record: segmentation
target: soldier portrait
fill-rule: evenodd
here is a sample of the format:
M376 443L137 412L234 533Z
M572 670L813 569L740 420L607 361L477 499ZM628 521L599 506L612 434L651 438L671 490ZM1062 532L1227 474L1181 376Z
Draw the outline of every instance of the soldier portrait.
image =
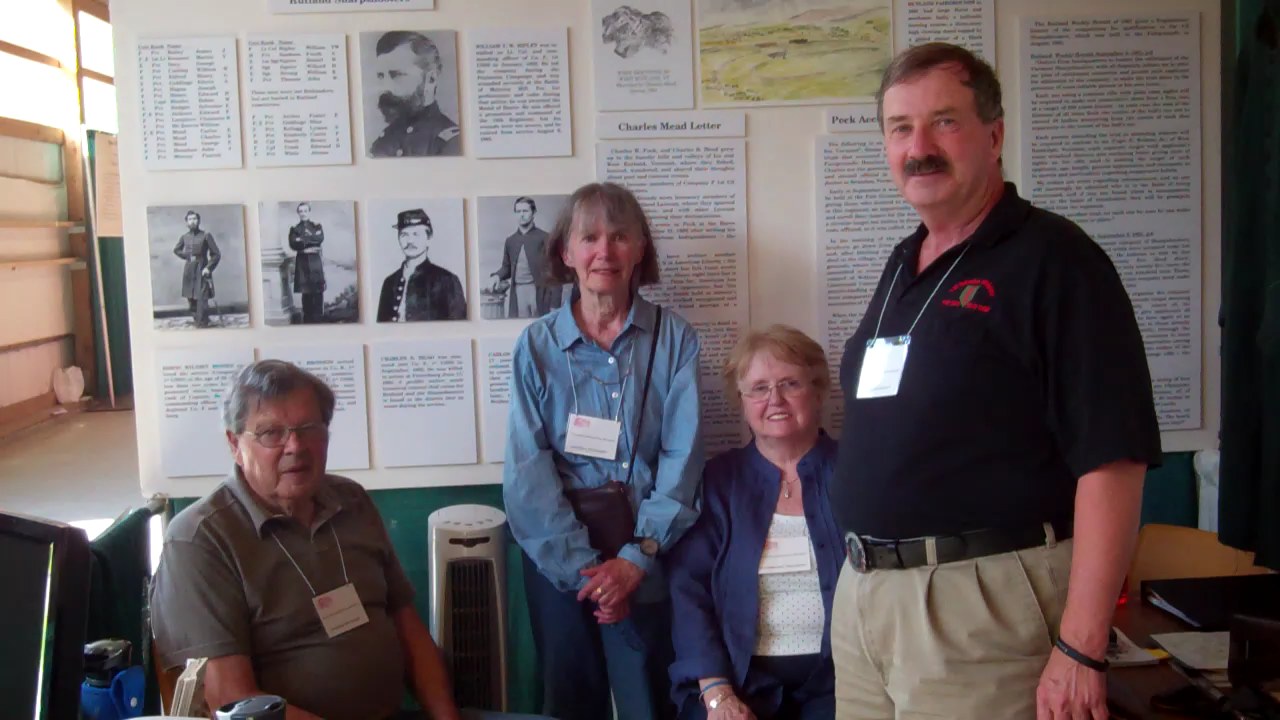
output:
M151 207L147 209L154 323L157 329L201 329L219 327L248 327L249 323L244 253L245 247L243 207L239 205Z
M372 258L374 287L378 288L377 322L384 323L466 320L468 315L466 287L465 237L461 199L372 200L368 207L368 244Z
M453 31L420 32L399 30L387 32L361 32L361 66L363 89L362 97L366 148L370 158L462 156L461 130L459 126L456 50L456 37Z
M566 292L566 286L550 277L546 254L546 241L558 215L569 198L565 195L482 196L478 202L479 258L484 286L481 291L482 319L538 318L561 306Z
M264 319L268 326L359 322L359 296L354 203L350 201L295 200L260 204L260 234Z
M324 230L321 224L310 219L312 205L305 201L297 204L298 223L289 229L288 238L289 248L294 251L294 291L301 296L302 312L302 323L307 324L323 322L323 295L325 288L323 261Z

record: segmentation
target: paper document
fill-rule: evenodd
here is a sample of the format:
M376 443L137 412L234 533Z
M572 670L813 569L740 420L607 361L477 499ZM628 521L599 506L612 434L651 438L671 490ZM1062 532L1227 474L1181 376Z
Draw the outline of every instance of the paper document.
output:
M1168 651L1174 658L1187 667L1198 670L1227 670L1230 644L1228 631L1222 632L1192 632L1157 634L1152 636L1152 640Z
M1104 249L1124 283L1143 337L1161 431L1195 430L1204 427L1203 389L1205 332L1202 305L1205 300L1205 216L1210 207L1202 181L1201 68L1201 13L1164 11L1148 14L1023 18L1018 43L1020 150L1023 194L1037 206L1072 219Z
M1152 652L1137 645L1119 628L1113 628L1117 637L1116 642L1107 649L1107 660L1113 667L1124 667L1158 664L1161 658Z
M332 165L349 165L352 160L347 68L346 34L253 34L248 37L248 94L251 156L258 167Z
M233 168L242 168L236 35L185 38L152 38L140 40L137 49L138 76L137 95L141 124L138 140L142 147L144 169L152 171Z
M510 158L568 156L573 155L571 118L568 37L566 28L520 28L475 29L468 34L471 47L470 67L472 116L478 120L473 149L478 158Z

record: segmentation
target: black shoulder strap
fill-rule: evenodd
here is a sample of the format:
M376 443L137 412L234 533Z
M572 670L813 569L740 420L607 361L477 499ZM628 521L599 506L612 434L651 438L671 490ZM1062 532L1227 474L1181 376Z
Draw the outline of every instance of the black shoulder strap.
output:
M649 355L641 399L640 409L635 436L633 436L630 459L627 469L627 479L626 484L630 485L635 463L636 454L640 443L643 423L656 352L656 348L661 328L662 314L662 308L659 304L656 309L653 338Z

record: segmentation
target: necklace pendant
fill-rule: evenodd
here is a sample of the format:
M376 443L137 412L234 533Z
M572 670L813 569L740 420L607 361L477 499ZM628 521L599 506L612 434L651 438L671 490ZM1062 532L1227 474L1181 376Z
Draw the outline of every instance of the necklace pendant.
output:
M789 487L784 487L783 492L783 499L791 499L791 491Z

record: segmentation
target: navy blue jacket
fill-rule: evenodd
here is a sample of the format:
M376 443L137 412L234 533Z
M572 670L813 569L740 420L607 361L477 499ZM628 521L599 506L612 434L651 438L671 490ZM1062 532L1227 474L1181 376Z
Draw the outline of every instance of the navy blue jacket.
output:
M672 601L673 637L676 660L671 667L672 695L678 707L698 691L697 679L716 676L730 678L741 697L754 696L764 690L748 680L748 668L756 644L759 607L758 568L780 491L780 470L760 454L753 440L748 446L721 454L707 463L703 476L703 505L701 515L685 536L666 556ZM822 432L816 445L798 464L806 519L816 558L826 616L821 665L804 689L808 696L834 692L834 672L831 658L830 627L833 596L845 550L828 501L828 487L836 461L837 443ZM775 707L782 702L780 689L775 687L776 703L760 698Z

